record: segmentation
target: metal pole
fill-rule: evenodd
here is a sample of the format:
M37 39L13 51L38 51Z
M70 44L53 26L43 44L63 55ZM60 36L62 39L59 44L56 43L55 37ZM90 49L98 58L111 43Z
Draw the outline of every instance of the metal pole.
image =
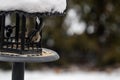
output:
M18 44L19 40L19 36L20 24L20 17L18 13L16 13L16 30L15 35L15 39L17 43L16 49L18 48L19 42Z
M1 16L2 20L1 18L1 23L0 23L1 25L0 28L1 26L0 31L0 49L4 48L3 47L4 38L4 34L5 22L5 15L4 14Z
M24 51L25 47L25 35L26 23L26 18L23 14L22 18L22 22L21 33L22 37L21 35L21 50Z
M24 75L25 63L13 63L12 68L12 80L24 80Z

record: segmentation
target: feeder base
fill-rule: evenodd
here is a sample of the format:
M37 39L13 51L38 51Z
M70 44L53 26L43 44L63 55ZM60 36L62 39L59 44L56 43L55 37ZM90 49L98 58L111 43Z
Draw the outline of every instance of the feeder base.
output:
M9 62L47 62L54 61L59 59L59 55L54 51L49 49L43 48L42 49L42 53L36 54L32 54L34 53L30 54L29 53L27 54L20 54L14 53L4 52L0 52L0 61Z

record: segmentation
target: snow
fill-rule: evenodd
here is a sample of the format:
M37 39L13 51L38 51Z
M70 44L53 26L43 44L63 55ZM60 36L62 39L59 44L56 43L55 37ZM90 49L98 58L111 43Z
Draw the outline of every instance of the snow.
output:
M55 12L63 13L66 8L66 0L0 0L0 11L11 11L18 10L30 13L34 13L39 12L39 13L50 12L54 13Z
M65 19L65 23L68 28L67 33L67 34L71 36L75 34L80 35L84 33L86 29L86 23L84 21L80 21L81 17L81 15L79 14L77 14L77 9L75 8L71 8L73 9L68 10L68 13Z
M52 70L44 71L26 71L25 74L25 80L41 80L39 79L44 80L120 80L120 69L116 70L111 72L112 73L105 72L91 71L93 72L86 71L82 71L78 70L80 71L67 72L63 72L57 73ZM13 72L9 71L4 71L0 70L0 78L1 78L0 80L11 80L11 73Z

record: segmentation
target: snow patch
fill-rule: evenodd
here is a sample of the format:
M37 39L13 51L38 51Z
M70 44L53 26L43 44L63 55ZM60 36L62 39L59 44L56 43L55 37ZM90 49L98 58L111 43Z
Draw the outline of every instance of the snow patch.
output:
M38 13L48 12L52 12L52 13L56 12L63 13L66 8L66 0L0 0L0 11L11 11L18 10L30 13L40 12Z
M95 71L91 72L87 72L86 70L86 72L84 71L70 72L56 73L53 71L25 71L25 80L41 80L39 79L44 80L120 80L120 69L118 70L110 72L112 73L102 72ZM0 70L0 79L3 80L11 80L12 72L10 71L5 72L5 71Z

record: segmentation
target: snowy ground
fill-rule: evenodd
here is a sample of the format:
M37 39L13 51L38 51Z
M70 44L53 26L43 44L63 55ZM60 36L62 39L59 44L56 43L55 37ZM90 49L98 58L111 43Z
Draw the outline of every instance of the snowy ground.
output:
M56 72L52 70L50 71L51 70L47 71L26 71L25 76L25 80L120 80L120 69L118 69L111 72L112 73L104 72L99 72L95 71L91 72L80 71L68 72L64 72L56 73ZM0 70L0 80L11 80L11 71L4 71Z

